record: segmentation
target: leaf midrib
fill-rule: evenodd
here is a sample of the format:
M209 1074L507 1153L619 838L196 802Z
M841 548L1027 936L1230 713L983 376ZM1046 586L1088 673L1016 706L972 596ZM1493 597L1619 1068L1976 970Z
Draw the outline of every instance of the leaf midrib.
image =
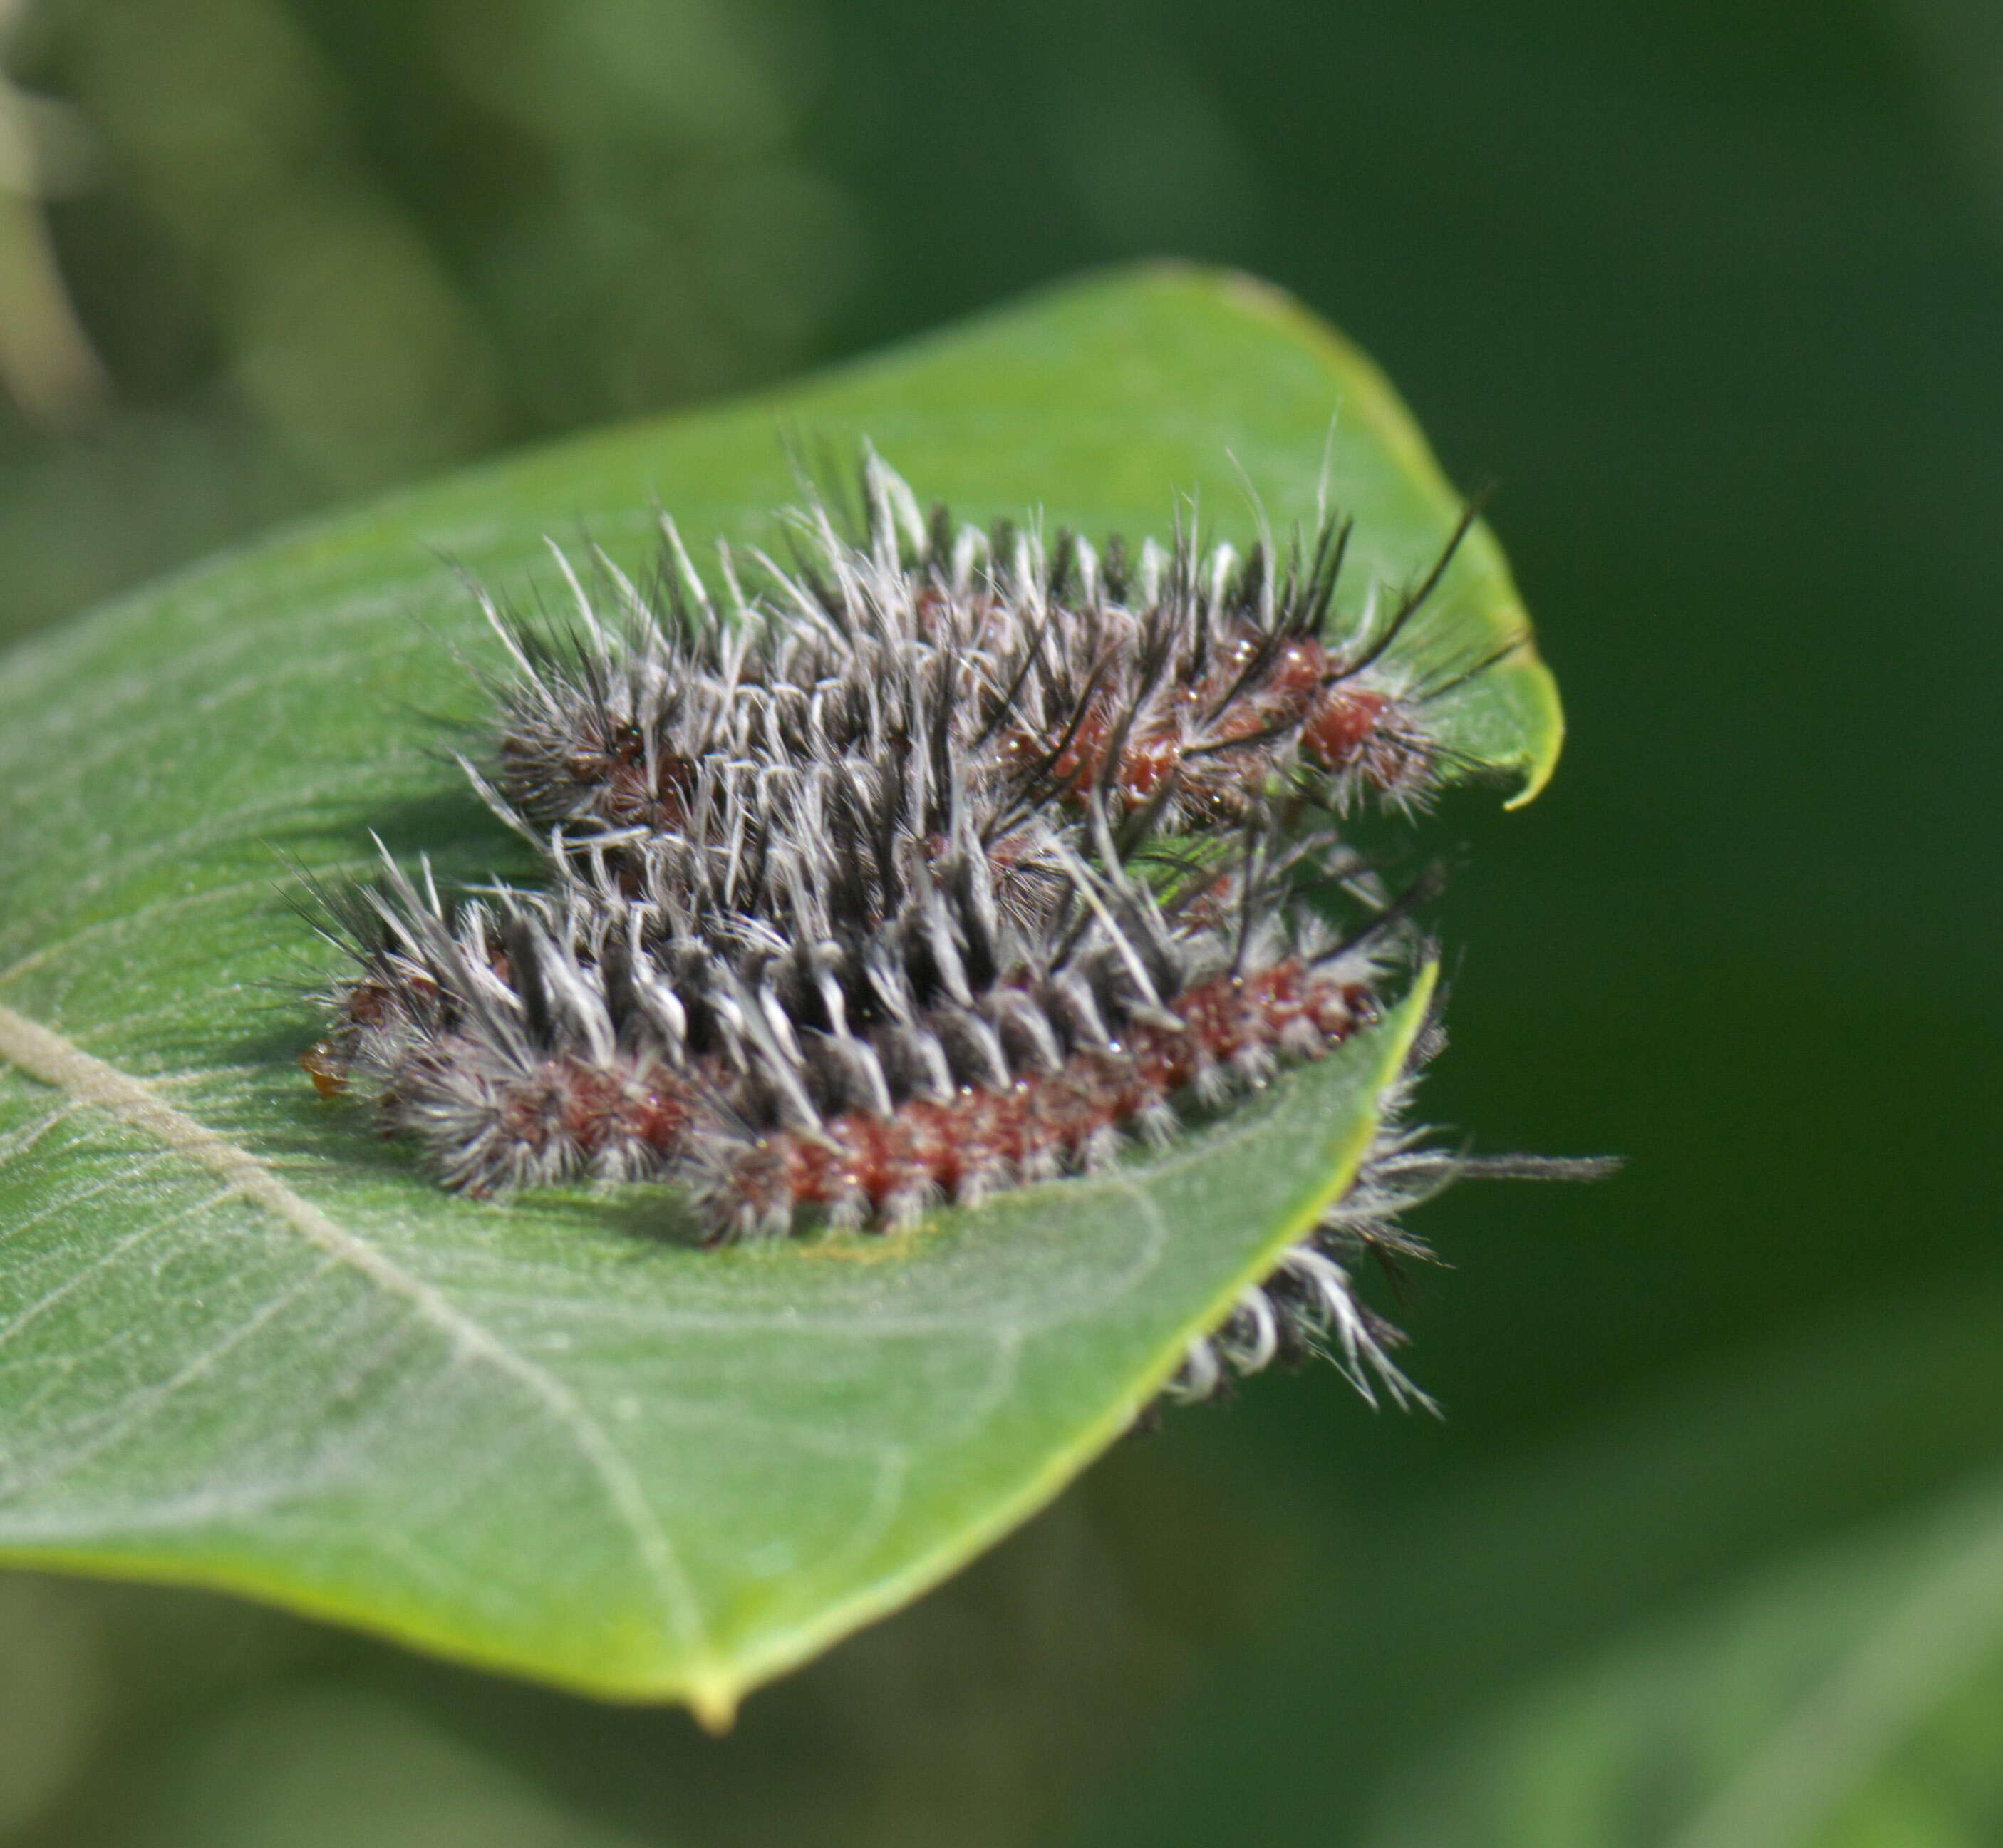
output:
M253 1154L159 1097L142 1081L86 1052L38 1021L0 1004L0 1059L79 1103L96 1108L152 1136L173 1153L225 1180L232 1192L264 1209L301 1237L385 1293L399 1299L449 1339L455 1353L491 1366L521 1387L570 1437L603 1489L615 1518L629 1538L670 1634L705 1667L715 1652L695 1594L672 1541L644 1494L636 1473L609 1433L559 1378L502 1339L432 1286L414 1276L295 1192Z

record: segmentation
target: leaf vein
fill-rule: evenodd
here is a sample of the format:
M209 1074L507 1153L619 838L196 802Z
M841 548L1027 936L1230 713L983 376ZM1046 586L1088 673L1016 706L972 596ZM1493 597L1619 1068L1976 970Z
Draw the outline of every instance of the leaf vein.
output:
M645 1496L630 1462L566 1384L471 1318L432 1286L404 1269L291 1188L256 1157L157 1097L139 1080L93 1056L42 1024L0 1005L0 1057L46 1084L151 1135L181 1157L228 1180L236 1192L268 1211L304 1239L383 1291L400 1300L446 1336L454 1351L491 1366L524 1388L572 1439L602 1486L679 1640L706 1651L707 1637L700 1608L671 1541Z

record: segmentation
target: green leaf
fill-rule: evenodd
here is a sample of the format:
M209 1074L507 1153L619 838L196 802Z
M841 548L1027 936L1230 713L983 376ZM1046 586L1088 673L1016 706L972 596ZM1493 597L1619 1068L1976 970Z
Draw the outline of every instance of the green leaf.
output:
M1994 1842L2003 1824L2003 1761L1995 1720L2003 1691L2003 1500L1991 1482L1895 1524L1790 1562L1668 1627L1659 1626L1529 1696L1456 1748L1428 1755L1406 1777L1367 1839L1369 1848L1444 1848L1471 1842L1525 1848L1861 1848L1878 1843L1975 1844Z
M674 1240L673 1204L636 1193L469 1204L425 1185L355 1105L316 1100L292 1062L313 1030L297 989L327 973L280 893L281 858L336 879L365 865L369 828L458 873L482 873L510 847L438 757L434 712L470 709L460 651L484 645L472 603L441 555L510 595L549 589L543 534L587 535L629 565L647 562L656 498L692 537L759 535L791 488L779 428L844 447L865 434L922 493L982 517L1031 507L1090 531L1164 530L1176 490L1199 490L1218 524L1244 514L1239 467L1277 523L1310 516L1329 424L1332 490L1359 520L1351 593L1424 569L1458 510L1404 412L1369 366L1300 311L1244 279L1159 268L1097 278L766 399L589 439L467 474L288 534L160 586L6 656L0 675L0 1550L20 1560L226 1586L474 1660L615 1696L676 1696L721 1719L745 1689L923 1590L1050 1498L1148 1402L1181 1351L1345 1184L1413 1031L1431 978L1384 1024L1156 1163L939 1216L914 1236L704 1253ZM1550 679L1526 646L1454 696L1451 740L1530 794L1549 772L1560 730ZM1524 624L1494 543L1477 528L1414 646L1478 658Z

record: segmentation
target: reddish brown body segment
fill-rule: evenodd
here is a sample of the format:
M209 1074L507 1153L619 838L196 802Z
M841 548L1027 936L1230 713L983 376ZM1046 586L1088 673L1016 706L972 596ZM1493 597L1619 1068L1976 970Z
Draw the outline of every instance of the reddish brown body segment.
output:
M576 789L603 791L599 806L603 819L618 826L642 826L658 832L679 828L685 818L687 796L694 781L693 768L678 756L659 751L650 756L640 727L627 723L582 740L561 768ZM525 767L538 774L542 766L517 740L502 740L502 761L519 772Z
M549 1060L534 1080L511 1086L502 1105L499 1129L506 1139L530 1147L558 1138L587 1160L617 1141L641 1143L664 1159L678 1153L690 1111L686 1095L663 1083L636 1083L622 1073L600 1069L579 1058Z
M1106 787L1124 810L1138 809L1153 800L1173 775L1186 801L1221 818L1235 818L1264 787L1290 736L1310 765L1332 775L1353 769L1381 788L1408 770L1403 755L1383 752L1377 735L1397 704L1388 692L1345 683L1345 671L1323 642L1309 635L1287 641L1260 667L1258 638L1240 634L1218 646L1206 672L1175 685L1136 715L1118 742L1119 759L1108 766L1122 721L1110 695L1089 704L1062 740L1040 740L1026 730L1012 733L1004 749L1019 767L1043 764L1050 780L1074 800L1094 788Z
M1026 1174L1078 1167L1101 1132L1121 1129L1194 1082L1204 1070L1253 1052L1318 1058L1364 1018L1369 1001L1362 987L1327 978L1292 959L1244 978L1222 975L1187 990L1170 1006L1182 1025L1134 1024L1115 1049L1075 1052L1056 1073L1025 1076L1005 1090L963 1090L949 1101L911 1101L886 1118L855 1111L830 1121L820 1136L788 1131L766 1139L747 1152L729 1178L737 1201L759 1217L865 1199L873 1214L900 1196L959 1194L971 1183L1011 1185Z

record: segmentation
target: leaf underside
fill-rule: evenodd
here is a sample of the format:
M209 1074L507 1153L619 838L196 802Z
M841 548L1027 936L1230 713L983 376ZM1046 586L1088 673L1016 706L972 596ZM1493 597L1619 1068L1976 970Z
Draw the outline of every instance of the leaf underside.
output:
M0 1554L24 1562L216 1584L355 1623L452 1654L617 1698L680 1698L720 1720L746 1689L925 1588L1043 1503L1132 1420L1201 1332L1347 1181L1414 1032L1431 978L1383 1023L1152 1161L936 1216L914 1234L704 1252L658 1190L465 1202L426 1184L355 1104L318 1101L292 1063L313 1025L297 993L329 972L282 891L292 868L337 881L365 867L369 829L466 877L512 866L512 846L440 760L487 644L456 565L523 604L556 599L544 535L597 543L628 569L649 562L656 501L695 539L770 537L771 509L794 497L783 435L844 453L865 436L927 497L983 520L1040 508L1049 525L1163 534L1188 491L1213 530L1249 541L1248 481L1276 527L1310 519L1327 443L1333 498L1358 521L1341 607L1424 572L1459 511L1406 414L1369 365L1299 310L1246 279L1159 268L1100 276L764 399L590 438L464 474L274 539L129 598L0 662ZM1526 646L1442 703L1446 741L1527 799L1547 775L1561 730L1550 677ZM1434 656L1483 657L1525 628L1500 552L1478 527L1408 644Z

